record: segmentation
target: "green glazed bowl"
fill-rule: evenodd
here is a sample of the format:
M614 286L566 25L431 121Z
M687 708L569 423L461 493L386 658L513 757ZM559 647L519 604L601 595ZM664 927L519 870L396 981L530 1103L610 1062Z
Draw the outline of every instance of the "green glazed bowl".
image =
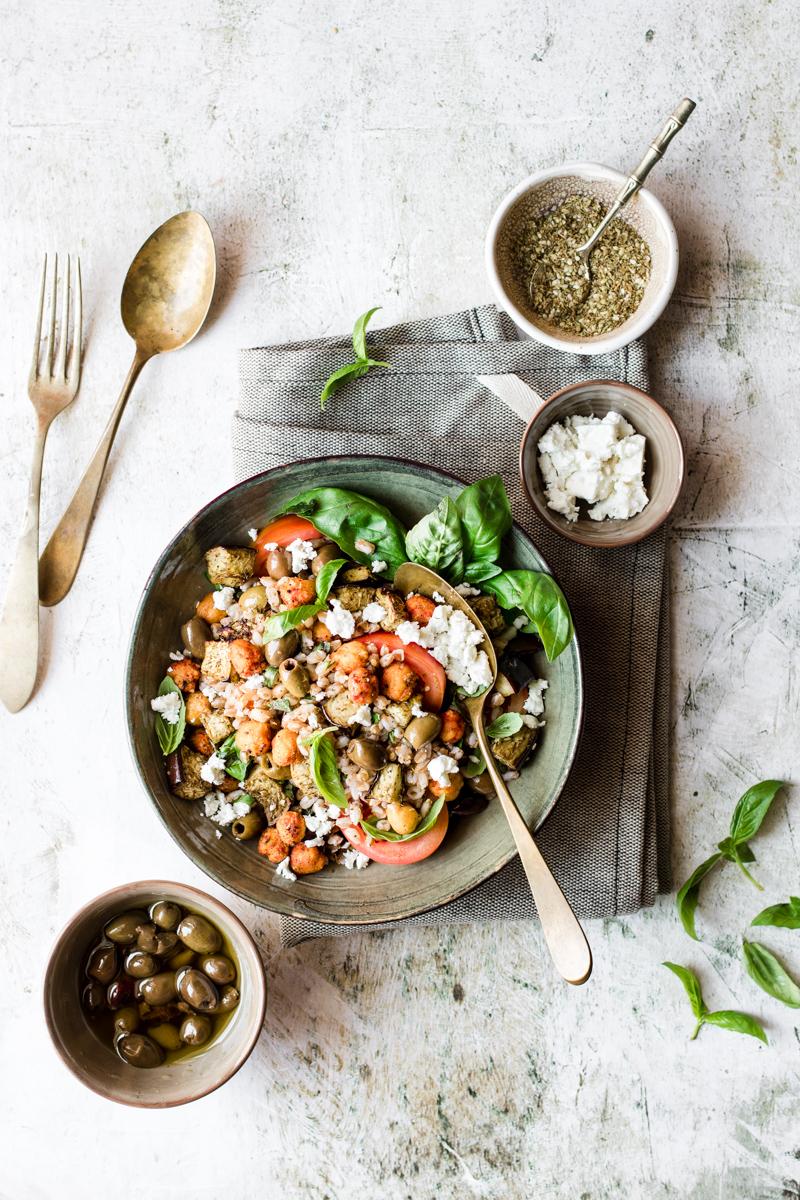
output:
M143 783L168 831L193 862L221 885L256 904L277 913L327 923L360 924L398 920L433 909L468 892L503 867L516 851L499 804L493 804L476 816L453 821L442 846L430 859L399 869L374 863L363 871L336 867L291 882L281 878L251 845L238 843L231 836L216 837L217 827L203 815L202 803L179 800L168 788L149 701L156 693L171 651L180 646L179 630L209 586L204 571L204 552L217 544L249 544L247 529L261 526L297 493L322 484L347 488L380 500L409 527L447 495L455 497L464 485L446 473L414 463L368 456L345 456L333 459L299 461L250 478L210 502L179 532L161 555L145 587L133 628L126 677L126 712L131 751ZM538 829L559 798L576 753L582 721L583 698L581 666L576 639L553 664L541 653L535 667L550 682L546 697L546 726L530 762L510 786L516 802L532 830ZM504 566L548 571L546 565L527 535L515 524L504 546Z

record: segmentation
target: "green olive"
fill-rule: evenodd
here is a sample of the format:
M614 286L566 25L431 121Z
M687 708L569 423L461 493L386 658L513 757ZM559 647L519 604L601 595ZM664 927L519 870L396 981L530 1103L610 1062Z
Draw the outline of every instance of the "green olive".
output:
M291 778L291 769L287 766L277 766L273 764L268 765L264 762L264 771L272 780L283 781Z
M224 955L209 955L200 959L199 965L201 970L217 985L224 985L232 983L236 977L236 969L231 959Z
M86 968L88 976L102 985L107 985L112 981L118 970L118 954L115 946L107 943L101 943L92 951Z
M240 995L238 989L231 985L221 988L219 1003L216 1010L218 1012L228 1012L237 1007L240 999Z
M299 647L300 639L296 629L288 630L282 637L268 642L265 648L265 657L268 665L278 667L285 660L291 657Z
M122 945L131 945L137 940L139 926L147 922L147 914L139 910L133 910L118 915L107 924L104 931L106 937L114 943Z
M266 564L266 569L267 573L272 579L279 580L290 574L291 568L289 556L281 548L277 548L270 551L267 557Z
M263 827L263 819L259 812L254 809L240 817L236 818L231 825L231 832L233 837L238 841L247 841L258 835Z
M182 917L182 910L176 903L165 901L157 901L150 907L149 914L151 921L159 928L172 931L176 929Z
M159 957L167 957L175 952L179 944L179 940L175 932L156 928L152 923L141 927L138 935L136 944L139 949Z
M419 750L425 745L434 740L441 728L441 720L436 714L428 713L413 719L405 729L403 736L415 750Z
M219 1002L219 994L215 985L207 975L195 968L190 967L182 970L177 974L177 985L178 993L181 999L195 1009L202 1012L209 1012L215 1010Z
M135 979L144 979L155 974L157 970L157 963L155 958L152 954L137 949L127 955L124 962L124 968L127 974Z
M194 961L195 953L187 947L180 950L167 960L168 967L173 970L177 970L190 964Z
M297 699L304 697L308 693L310 686L310 677L307 668L292 658L287 658L279 665L279 678L291 696Z
M200 1046L208 1041L212 1032L212 1023L210 1017L198 1013L186 1017L181 1026L179 1036L181 1041L187 1045Z
M187 915L181 922L177 930L178 936L183 943L192 950L202 954L213 954L221 947L222 941L220 933L211 922L204 917L196 913Z
M318 549L317 553L311 564L311 570L314 576L318 575L324 565L333 560L344 557L339 548L334 543L326 543Z
M194 658L202 659L205 653L206 643L212 640L211 630L207 622L200 617L193 617L181 626L181 637L184 647Z
M473 777L468 780L469 787L474 791L486 796L490 796L495 793L495 789L488 771L483 771L480 775Z
M164 1005L174 1001L177 995L176 982L176 976L174 971L168 971L155 974L141 980L138 986L138 993L141 999L153 1007Z
M262 584L255 584L245 590L240 596L239 603L242 608L256 612L264 611L267 607L268 601L266 590Z
M349 744L347 750L347 756L360 767L372 773L377 772L385 763L385 750L381 744L365 738L355 738Z
M115 1050L122 1060L132 1066L139 1068L152 1068L160 1066L164 1060L164 1052L160 1046L145 1034L137 1033L130 1033L122 1031L115 1036L114 1043Z
M119 1009L114 1015L114 1027L116 1032L134 1032L138 1029L140 1022L140 1016L137 1008L131 1005Z
M148 1032L149 1036L160 1046L167 1051L176 1051L181 1049L183 1043L178 1030L174 1025L167 1023L160 1023L149 1027Z

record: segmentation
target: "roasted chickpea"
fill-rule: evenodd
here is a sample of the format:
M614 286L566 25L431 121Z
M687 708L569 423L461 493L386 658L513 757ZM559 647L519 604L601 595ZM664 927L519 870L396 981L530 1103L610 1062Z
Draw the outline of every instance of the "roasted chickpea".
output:
M284 860L289 853L289 848L283 841L274 827L269 827L261 833L257 846L257 853L271 862L276 864Z
M266 572L273 580L281 580L290 573L290 558L282 548L277 548L270 551L266 560Z
M460 773L448 776L446 784L439 784L432 780L428 783L428 790L430 794L436 797L443 796L446 802L449 803L456 799L460 793L462 789L464 781Z
M190 659L182 659L172 663L166 673L171 677L182 692L189 693L196 691L201 674L200 665Z
M447 709L442 713L441 720L442 722L439 737L444 743L451 744L458 742L464 735L466 729L464 718L455 709Z
M383 693L393 701L400 702L408 700L419 690L420 680L414 671L403 662L394 662L383 670L381 683Z
M303 815L297 812L287 811L278 816L275 827L284 843L291 847L303 841L306 833L306 824Z
M302 761L302 755L298 743L298 734L292 730L282 728L275 735L272 742L271 755L273 764L277 766L287 766Z
M244 754L255 757L265 754L269 751L272 743L272 729L267 723L250 719L246 719L241 722L235 734L235 742L238 749Z
M185 706L186 723L192 726L197 726L201 725L203 716L211 712L211 705L209 700L202 692L196 691L191 693L186 697Z
M421 626L426 626L429 622L432 616L436 606L434 602L426 596L418 594L412 594L406 598L406 606L410 620L415 621Z
M247 610L257 612L264 611L267 607L268 602L266 590L262 584L255 584L245 590L241 595L239 602L240 606Z
M210 592L198 602L196 609L196 615L210 624L218 623L226 615L224 610L217 609L214 603L213 597L214 593Z
M316 596L316 584L314 579L303 578L290 576L280 580L278 584L278 590L281 601L287 608L295 608L312 602Z
M357 667L350 673L347 681L348 693L351 699L360 705L371 704L377 699L379 691L377 676L369 667Z
M315 642L329 642L331 638L330 632L322 619L317 617L312 628L312 635Z
M245 639L236 639L230 643L230 658L232 667L242 679L262 672L265 665L264 655L262 648Z
M344 643L332 653L331 658L332 665L337 669L347 674L360 667L364 667L369 663L370 653L366 643L359 641L350 641Z
M386 816L390 826L397 833L401 835L412 833L419 823L420 817L416 809L410 805L398 802L392 802L386 806Z
M321 848L309 846L301 843L292 847L290 854L290 868L296 875L304 875L318 872L327 865L327 857Z
M214 753L215 748L213 743L203 728L195 728L189 735L188 740L189 744L199 753L208 757Z

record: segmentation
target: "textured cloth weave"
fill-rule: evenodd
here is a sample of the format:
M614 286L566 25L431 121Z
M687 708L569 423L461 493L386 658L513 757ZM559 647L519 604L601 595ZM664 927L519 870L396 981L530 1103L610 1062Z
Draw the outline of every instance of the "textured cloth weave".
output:
M475 375L514 372L543 395L588 378L614 378L648 389L646 350L641 342L603 357L568 356L531 341L519 341L508 317L489 306L374 331L369 338L371 355L391 362L392 371L377 370L336 394L322 414L318 394L327 375L353 358L349 337L245 350L240 354L240 400L233 427L234 464L237 480L296 459L352 454L396 455L448 470L469 482L500 471L508 490L515 519L530 533L569 599L581 643L585 673L586 721L577 759L561 799L539 834L539 845L580 917L607 917L652 904L657 893L669 887L669 818L667 788L669 669L668 595L664 530L634 546L606 551L580 547L553 533L536 519L523 495L516 466L523 422L475 379ZM517 858L472 893L409 922L425 925L534 917L536 908ZM282 918L282 938L287 946L311 937L349 934L353 929Z

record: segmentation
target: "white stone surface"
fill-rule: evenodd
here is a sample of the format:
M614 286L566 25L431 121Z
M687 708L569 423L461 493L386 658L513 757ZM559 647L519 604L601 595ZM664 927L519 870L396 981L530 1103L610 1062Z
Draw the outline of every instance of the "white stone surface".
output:
M53 1056L41 1019L40 980L54 932L88 897L121 880L165 875L217 890L170 843L132 773L122 722L122 675L128 629L143 581L162 546L183 520L231 481L227 426L236 390L235 353L239 345L341 331L369 304L380 303L387 322L489 300L481 243L490 212L504 191L532 168L573 157L630 165L674 102L689 93L700 107L651 182L675 218L684 257L676 296L652 339L654 393L673 411L688 446L690 474L674 532L674 864L679 879L716 844L739 792L762 776L792 777L798 759L798 333L797 7L789 1L550 4L204 0L136 4L2 0L1 338L0 562L9 564L24 494L32 426L25 390L37 269L44 249L79 250L84 269L88 333L82 394L52 430L47 459L42 531L48 533L94 444L126 371L132 348L118 318L118 293L129 258L147 233L173 211L195 205L208 215L219 245L219 289L208 329L188 350L147 366L123 423L84 564L70 598L43 618L42 686L21 716L0 718L4 769L0 1058L3 1068L1 1196L21 1200L96 1196L166 1198L516 1197L774 1198L800 1196L799 1034L793 1012L758 992L738 963L739 939L756 910L797 890L800 823L790 794L778 802L756 846L763 898L730 868L708 885L699 922L708 940L691 944L678 926L669 897L637 916L590 926L597 967L589 987L573 992L555 982L534 927L409 930L279 950L276 918L232 900L262 944L272 981L267 1027L251 1063L223 1090L187 1109L153 1114L113 1107L80 1088ZM698 968L710 1005L743 1008L763 1016L772 1046L708 1029L690 1044L691 1017L678 985L658 964L667 956ZM800 933L765 931L763 938L800 970Z

